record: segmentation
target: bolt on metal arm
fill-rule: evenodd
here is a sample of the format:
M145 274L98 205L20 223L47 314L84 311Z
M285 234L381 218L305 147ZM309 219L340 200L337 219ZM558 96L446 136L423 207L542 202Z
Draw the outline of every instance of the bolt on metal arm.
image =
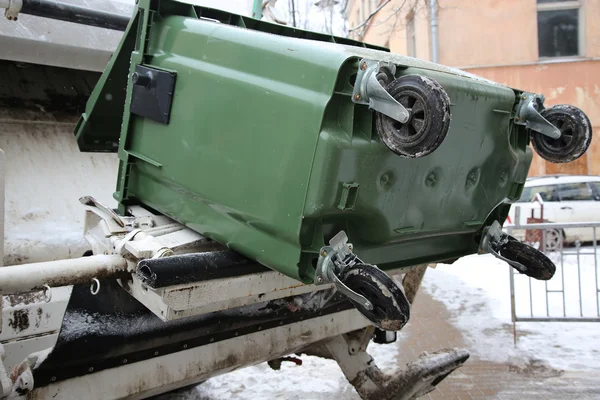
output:
M393 76L397 67L393 63L363 59L360 64L356 79L352 97L352 101L357 104L369 105L370 108L402 123L406 123L410 119L410 114L407 109L390 95L381 84L377 78L378 72L386 72L386 74Z
M516 114L514 122L518 125L524 125L528 128L534 131L554 139L560 138L561 134L560 130L544 118L540 113L544 108L543 103L545 99L543 95L528 93L522 93L521 100L517 106Z

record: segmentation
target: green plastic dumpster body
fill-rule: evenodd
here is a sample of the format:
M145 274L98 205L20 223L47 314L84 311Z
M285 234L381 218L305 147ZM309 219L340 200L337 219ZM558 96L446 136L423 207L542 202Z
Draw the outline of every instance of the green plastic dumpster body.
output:
M385 269L449 260L476 252L483 228L497 220L504 223L510 204L519 197L532 159L528 130L511 122L521 92L451 68L395 54L345 39L311 33L182 3L163 0L158 10L142 0L117 50L99 82L75 131L82 151L119 151L120 169L115 196L123 213L130 204L141 204L166 215L248 257L296 279L311 283L320 248L339 231L345 231L361 259ZM438 80L450 97L452 119L447 136L439 148L426 157L410 159L393 154L380 140L375 129L374 110L352 102L353 85L361 58L393 62L397 67L396 76L419 74ZM141 64L173 75L175 80L167 124L132 113L132 75Z

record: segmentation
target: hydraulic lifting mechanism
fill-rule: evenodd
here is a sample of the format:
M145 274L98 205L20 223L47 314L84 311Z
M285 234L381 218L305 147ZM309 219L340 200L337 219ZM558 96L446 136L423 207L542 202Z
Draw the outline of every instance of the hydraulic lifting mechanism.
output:
M188 348L209 349L220 341L274 334L283 326L310 326L317 332L309 342L287 336L292 345L272 344L269 353L253 357L239 353L229 367L277 358L295 352L334 358L363 398L415 398L427 392L469 358L465 350L445 350L420 359L392 378L381 373L365 351L370 338L386 344L407 324L416 288L406 282L421 279L427 263L449 261L471 253L491 253L525 275L542 280L552 279L556 267L546 255L501 231L511 202L519 197L532 158L528 143L545 159L557 163L575 160L591 146L591 125L584 112L567 104L544 108L544 96L513 89L449 68L389 53L383 49L344 39L284 27L176 1L140 1L130 21L111 20L109 29L125 29L124 37L95 89L75 132L81 151L117 151L121 164L115 197L120 204L116 211L89 197L80 199L86 210L86 235L94 255L82 259L0 269L0 294L40 291L48 295L54 287L74 285L57 343L50 350L31 356L16 368L8 385L14 393L54 393L76 377L151 359ZM100 331L103 323L120 324L135 318L153 320L137 332L128 327L110 338ZM8 16L15 20L19 12L40 15L31 1L4 1ZM95 339L98 346L86 360L75 362L70 357ZM217 161L221 181L188 172L207 170ZM250 101L274 112L265 117L247 112ZM224 366L215 361L194 378L205 379ZM320 333L327 315L333 315L334 328L327 334ZM290 118L284 136L272 116ZM244 194L265 196L258 203L237 202ZM103 26L95 14L78 22ZM256 155L235 148L274 149ZM402 286L389 273L406 274ZM369 323L348 317L357 310ZM233 113L229 118L218 117L219 109ZM91 326L86 332L75 327L82 322ZM176 382L190 383L194 379L186 375Z

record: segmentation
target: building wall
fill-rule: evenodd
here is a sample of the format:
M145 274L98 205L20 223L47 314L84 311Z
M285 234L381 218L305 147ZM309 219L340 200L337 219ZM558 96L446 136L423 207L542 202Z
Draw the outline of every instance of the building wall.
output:
M510 65L538 61L537 0L477 0L439 0L439 45L440 63L462 67L480 65ZM600 57L600 0L581 0L584 32L583 57Z
M546 95L546 106L557 104L571 104L584 110L589 117L595 132L600 132L600 22L600 0L580 0L581 5L582 53L579 57L540 59L538 52L537 0L438 0L438 63L461 68L473 73L512 87ZM409 15L415 10L417 57L427 60L431 58L429 0L393 0L375 16L361 39L367 42L382 45L388 44L393 53L407 54L406 22ZM575 173L600 174L600 139L593 138L589 152L574 162L563 164L550 164L536 155L529 175L538 175L556 173ZM362 0L354 0L349 3L350 10L361 6ZM360 21L350 21L350 26L356 26ZM400 21L391 27L391 21Z
M537 33L536 0L480 0L476 1L468 0L440 0L438 37L439 45L439 62L448 65L461 66L522 63L537 60L537 39Z
M392 0L372 18L366 30L359 29L350 33L350 37L369 43L390 47L395 53L407 54L407 42L406 27L410 16L414 14L416 39L416 58L431 60L431 55L428 0ZM370 0L350 0L348 6L348 24L350 28L358 26L376 7L370 4ZM380 5L384 1L376 0L375 4Z
M544 94L546 99L545 106L551 106L557 104L569 104L574 105L584 110L590 119L594 132L600 132L600 61L588 60L587 61L552 63L480 68L472 68L467 70L473 73L503 84L531 92ZM531 176L560 173L579 174L595 174L600 175L600 139L596 137L592 141L590 149L579 159L573 162L564 164L557 164L547 163L534 152L534 161L530 172Z

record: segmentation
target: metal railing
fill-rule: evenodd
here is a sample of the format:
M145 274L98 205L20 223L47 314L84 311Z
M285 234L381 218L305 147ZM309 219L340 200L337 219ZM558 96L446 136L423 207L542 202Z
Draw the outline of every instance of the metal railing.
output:
M600 322L600 294L598 278L598 230L600 222L581 222L559 223L544 222L521 224L519 207L515 207L515 224L504 227L508 234L515 236L542 251L555 263L557 270L554 277L549 281L537 281L520 274L510 267L511 312L516 342L516 322L569 322Z

